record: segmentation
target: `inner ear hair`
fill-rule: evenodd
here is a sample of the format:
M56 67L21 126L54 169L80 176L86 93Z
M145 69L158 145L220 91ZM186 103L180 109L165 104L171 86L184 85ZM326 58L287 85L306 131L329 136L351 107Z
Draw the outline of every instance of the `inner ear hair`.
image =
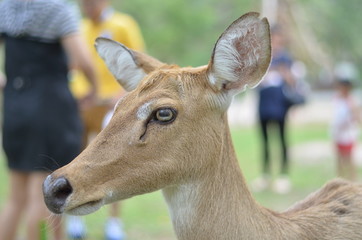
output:
M208 70L208 79L211 86L219 90L231 91L236 93L242 91L247 87L255 87L261 80L268 68L271 58L270 35L269 25L266 18L260 19L258 13L248 13L239 18L230 25L220 37L215 45L209 65Z

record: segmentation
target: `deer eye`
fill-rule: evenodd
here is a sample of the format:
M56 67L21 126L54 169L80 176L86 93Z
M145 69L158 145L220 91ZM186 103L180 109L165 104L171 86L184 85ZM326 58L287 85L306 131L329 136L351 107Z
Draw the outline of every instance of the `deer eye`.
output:
M173 122L176 117L177 113L176 110L175 110L171 108L161 108L156 111L154 117L154 121L158 122L162 124L167 124Z

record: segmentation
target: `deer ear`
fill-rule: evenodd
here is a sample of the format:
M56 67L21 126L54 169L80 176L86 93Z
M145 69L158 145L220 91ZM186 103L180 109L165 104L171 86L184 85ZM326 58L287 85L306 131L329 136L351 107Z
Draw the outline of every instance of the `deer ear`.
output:
M211 60L208 66L208 80L210 85L220 91L235 94L246 89L254 87L259 83L269 67L271 57L270 34L267 18L259 19L259 13L247 13L232 23L220 37L215 45Z
M136 88L139 82L150 72L163 65L161 62L145 54L132 50L128 48L122 44L106 38L97 38L96 41L95 46L98 53L105 62L108 68L113 75L124 89L129 92Z

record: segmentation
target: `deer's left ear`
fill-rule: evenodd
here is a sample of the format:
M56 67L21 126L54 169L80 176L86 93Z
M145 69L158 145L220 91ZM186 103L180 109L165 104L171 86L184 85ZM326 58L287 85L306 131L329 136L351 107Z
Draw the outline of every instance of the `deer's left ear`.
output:
M220 37L215 45L211 60L208 66L208 73L207 73L209 84L215 89L224 93L233 95L248 88L254 87L261 81L269 66L271 58L270 33L267 18L259 19L259 13L247 13L232 23Z
M136 88L139 83L147 74L164 65L163 63L152 57L140 52L132 50L128 48L122 44L114 41L110 39L100 37L96 39L95 47L98 53L104 61L110 71L124 89L129 92Z

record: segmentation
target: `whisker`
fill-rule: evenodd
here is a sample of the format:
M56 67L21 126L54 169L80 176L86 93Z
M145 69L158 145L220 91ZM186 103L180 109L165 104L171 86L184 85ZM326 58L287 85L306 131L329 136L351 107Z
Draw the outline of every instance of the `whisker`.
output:
M52 160L53 163L57 165L57 167L60 167L59 163L53 158L45 154L39 154L39 157L44 157L49 159Z
M63 215L53 214L55 213L51 213L47 216L46 221L47 221L46 230L48 232L55 232L57 228L61 228L64 222ZM60 221L58 221L59 219L60 217Z
M41 170L52 173L53 171L54 173L54 171L48 168L43 166L44 167L35 167L36 170Z

